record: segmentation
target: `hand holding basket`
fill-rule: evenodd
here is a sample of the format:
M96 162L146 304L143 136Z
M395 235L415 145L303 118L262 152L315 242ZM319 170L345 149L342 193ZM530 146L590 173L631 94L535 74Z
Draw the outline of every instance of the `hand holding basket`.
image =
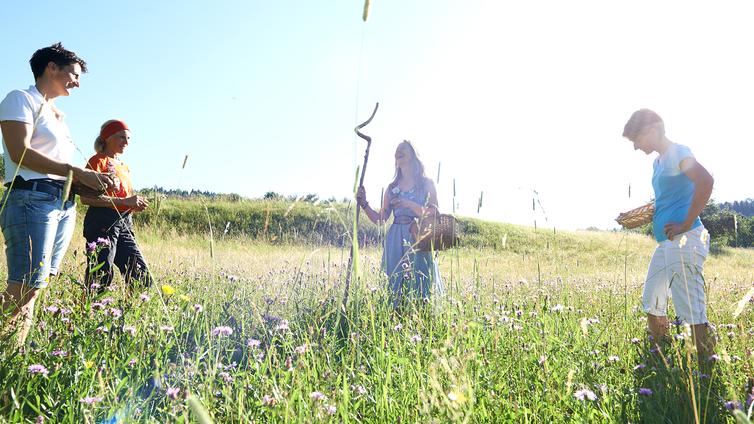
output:
M616 219L617 222L626 229L633 229L652 222L655 209L654 208L654 202L650 202L650 203L620 214Z

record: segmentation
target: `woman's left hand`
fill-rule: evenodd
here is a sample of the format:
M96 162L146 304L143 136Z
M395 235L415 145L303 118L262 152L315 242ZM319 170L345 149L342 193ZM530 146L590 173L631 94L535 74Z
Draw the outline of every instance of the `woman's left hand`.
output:
M675 236L683 233L689 230L688 225L682 223L670 222L664 226L664 232L668 239L672 241Z

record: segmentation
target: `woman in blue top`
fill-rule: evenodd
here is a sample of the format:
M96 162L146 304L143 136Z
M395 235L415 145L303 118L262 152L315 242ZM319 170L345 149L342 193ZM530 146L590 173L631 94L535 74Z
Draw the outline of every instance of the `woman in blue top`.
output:
M403 293L412 293L423 298L429 298L431 291L442 293L442 284L437 266L433 259L431 252L417 251L414 246L418 229L418 220L429 219L437 213L437 196L434 184L424 173L424 166L417 156L415 149L409 141L403 141L398 146L395 153L395 178L388 186L384 196L382 207L379 211L373 210L367 201L364 187L359 187L357 201L372 222L377 223L387 221L392 213L394 218L386 236L382 261L383 271L388 275L390 288L396 302L403 297Z
M703 272L703 265L709 249L709 235L698 217L710 198L713 185L713 177L694 157L688 147L674 143L666 137L664 123L658 114L648 109L641 109L634 113L625 125L623 136L633 142L635 150L640 150L648 155L656 151L660 155L655 159L652 183L655 195L655 211L652 224L654 235L658 243L649 266L643 294L643 307L648 316L649 331L657 342L668 336L669 324L667 317L668 295L672 296L676 314L681 320L691 325L694 339L700 356L700 362L705 362L714 350L714 338L710 333L706 312Z

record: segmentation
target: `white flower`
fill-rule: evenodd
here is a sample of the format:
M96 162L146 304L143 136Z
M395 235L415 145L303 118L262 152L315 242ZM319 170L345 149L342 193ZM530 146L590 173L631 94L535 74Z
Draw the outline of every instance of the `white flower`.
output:
M702 242L702 243L706 244L709 239L709 232L705 229L701 232L700 238Z

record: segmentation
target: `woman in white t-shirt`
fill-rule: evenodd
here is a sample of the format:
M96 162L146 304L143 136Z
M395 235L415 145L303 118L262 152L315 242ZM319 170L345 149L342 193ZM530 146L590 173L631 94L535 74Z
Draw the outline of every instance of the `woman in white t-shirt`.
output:
M8 270L8 285L2 297L3 310L10 313L9 329L18 331L18 344L23 345L30 328L35 300L39 290L47 286L50 275L56 275L71 238L75 222L75 204L72 196L62 199L66 177L70 171L75 182L96 190L112 186L110 176L70 164L75 150L62 112L53 105L56 97L69 95L71 90L79 86L80 75L86 71L86 62L59 43L36 51L29 62L36 82L27 89L11 91L0 104L0 127L3 138L6 189L1 202L0 221L5 241Z

